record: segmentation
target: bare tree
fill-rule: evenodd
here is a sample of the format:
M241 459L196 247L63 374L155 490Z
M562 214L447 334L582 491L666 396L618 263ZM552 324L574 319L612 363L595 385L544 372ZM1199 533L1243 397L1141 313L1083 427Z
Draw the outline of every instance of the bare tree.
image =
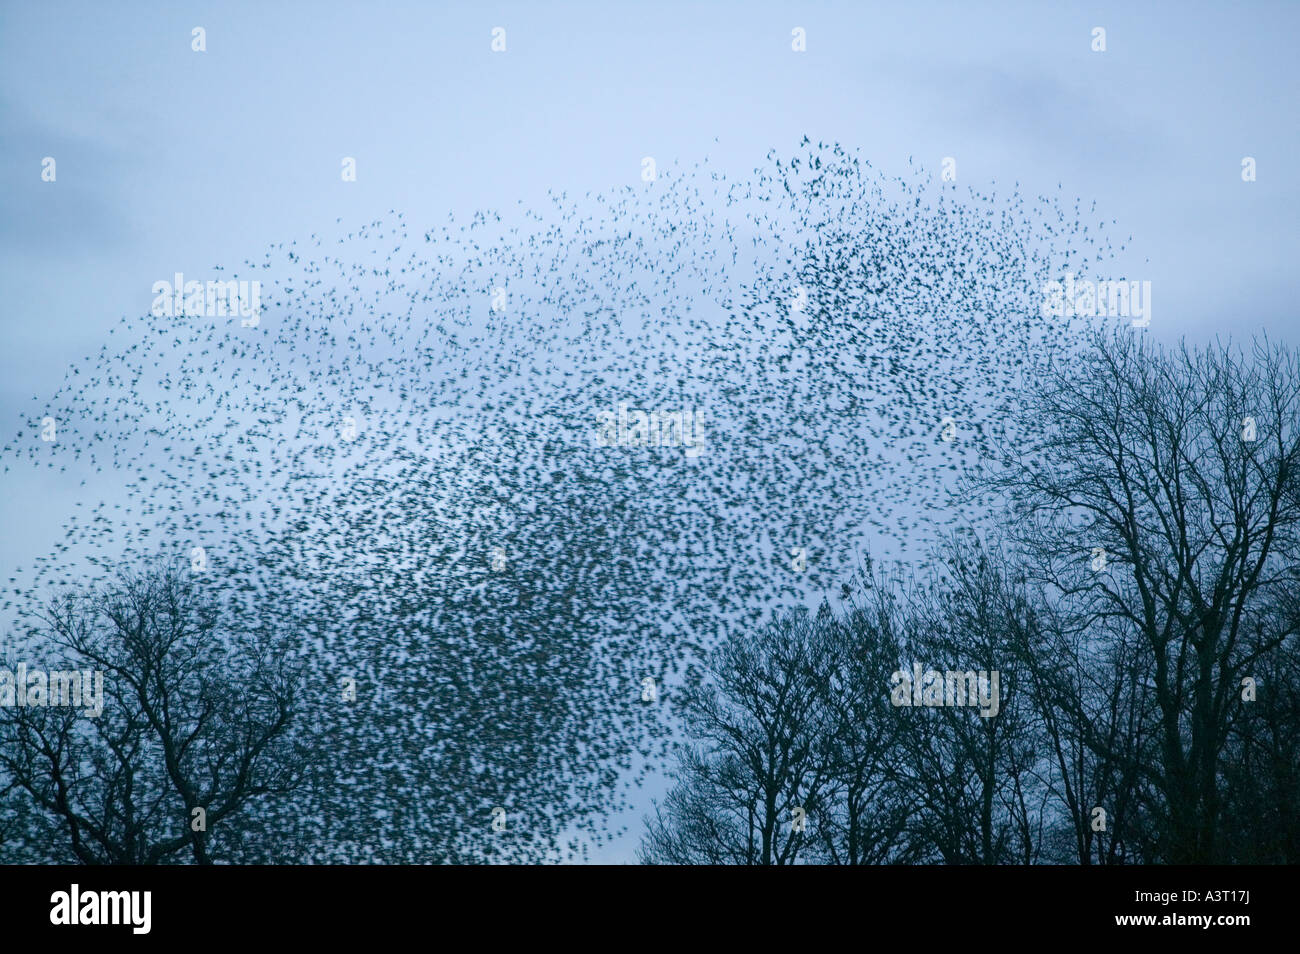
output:
M1254 704L1241 707L1232 726L1227 749L1227 763L1222 773L1222 786L1225 794L1223 834L1228 856L1238 863L1273 864L1300 864L1300 646L1293 637L1282 650L1261 661L1255 671L1257 699Z
M915 801L898 782L896 756L903 725L891 703L887 676L898 665L902 627L896 596L883 575L875 575L870 559L855 581L844 586L845 610L833 617L823 611L818 618L826 630L823 644L833 666L826 701L831 732L831 780L816 830L824 857L829 863L855 865L917 861L922 854L908 839L908 826L915 813Z
M903 643L903 672L915 665L941 673L974 674L982 694L979 700L970 700L971 685L954 682L951 702L944 683L944 705L896 708L902 724L895 763L901 782L917 804L911 838L930 857L951 864L1029 864L1039 859L1046 795L1041 776L1043 757L1036 745L1031 713L1015 663L1014 643L1030 623L1028 603L996 555L974 539L955 538L937 551L928 568L898 583L906 600L906 628Z
M1081 633L1112 645L1131 639L1146 684L1135 689L1153 698L1153 747L1135 762L1130 740L1109 735L1105 724L1080 719L1090 749L1123 760L1161 795L1157 813L1161 858L1177 864L1222 861L1219 826L1223 810L1220 775L1231 729L1243 705L1243 683L1300 625L1296 615L1276 610L1300 582L1300 496L1295 492L1300 455L1300 376L1295 353L1265 341L1247 351L1227 345L1166 350L1125 333L1097 334L1077 365L1059 369L1033 390L1003 430L997 469L986 474L975 488L1004 494L1012 507L1011 527L1037 581L1054 593Z
M162 564L93 590L59 595L36 613L23 650L52 669L77 669L102 677L102 713L64 706L17 706L0 709L0 777L23 796L45 832L60 834L65 855L84 863L156 864L188 853L194 863L207 864L234 850L220 835L236 828L240 815L259 799L294 791L303 762L287 736L298 702L293 663L271 634L232 631L224 626L219 604L186 569Z
M805 612L793 612L757 632L726 642L713 654L706 669L686 691L683 711L687 735L697 744L686 747L679 761L677 786L651 820L639 851L643 863L733 863L763 865L794 864L816 845L811 835L829 790L831 766L826 695L830 666L820 644L825 627Z
M1030 601L1022 626L1011 629L1010 662L1019 672L1018 686L1030 711L1031 724L1025 730L1033 736L1045 762L1039 769L1053 804L1045 835L1044 854L1053 861L1086 864L1149 860L1150 841L1143 827L1143 801L1150 789L1142 784L1137 768L1150 754L1153 721L1151 693L1146 688L1148 673L1141 651L1119 631L1106 640L1073 628L1041 594L1024 590L1021 597ZM1104 745L1090 747L1088 737L1102 740ZM1023 579L1024 567L1013 563L1014 571Z
M815 615L801 609L782 616L757 634L740 631L714 653L707 673L689 688L683 708L689 743L680 750L676 785L649 820L639 855L646 863L771 864L809 863L873 864L915 860L920 855L906 840L913 807L891 764L901 721L890 706L888 674L898 665L895 608L888 592L874 585L868 569L843 612L836 613L825 603Z

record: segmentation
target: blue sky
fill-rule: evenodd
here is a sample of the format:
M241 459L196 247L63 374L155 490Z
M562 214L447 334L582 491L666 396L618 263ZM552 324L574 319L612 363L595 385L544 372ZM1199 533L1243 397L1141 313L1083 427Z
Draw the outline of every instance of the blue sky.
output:
M1080 197L1132 239L1127 275L1153 282L1151 333L1165 340L1262 331L1295 343L1299 271L1293 262L1300 185L1285 162L1300 152L1294 109L1300 78L1293 50L1300 10L1294 3L671 3L280 3L117 4L44 2L0 5L0 276L7 292L0 316L0 423L14 429L32 396L55 390L72 360L97 351L123 317L147 314L154 280L258 256L271 244L358 225L395 209L419 226L486 206L543 205L547 188L579 194L638 182L642 156L690 164L706 156L718 167L743 175L771 149L792 150L803 136L856 149L885 173L904 171L910 157L930 169L954 156L961 185ZM0 478L0 568L7 570L49 550L76 498L76 479L13 470ZM343 156L357 158L357 183L339 180ZM57 182L40 181L44 156L57 159ZM507 52L491 52L491 30L506 28ZM1244 156L1257 159L1257 182L1240 178ZM192 28L205 28L207 52L191 51ZM807 52L790 50L795 27L806 30ZM1106 29L1106 52L1092 51L1092 29ZM608 857L628 857L628 841Z

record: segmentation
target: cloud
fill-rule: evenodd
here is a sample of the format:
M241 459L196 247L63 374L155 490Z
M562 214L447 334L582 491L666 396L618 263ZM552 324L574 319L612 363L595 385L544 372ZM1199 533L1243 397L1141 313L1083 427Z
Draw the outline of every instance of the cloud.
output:
M105 143L48 124L10 100L0 103L0 173L6 184L0 221L0 247L10 254L33 255L101 250L130 239L130 212L121 202L123 161L116 151ZM56 159L56 181L42 181L42 161L46 156Z
M926 129L947 129L957 134L987 138L1011 149L1022 149L1025 155L1061 157L1063 165L1112 166L1131 162L1131 156L1166 151L1176 145L1174 138L1161 133L1159 117L1134 115L1131 102L1107 95L1096 87L1068 83L1059 76L1042 70L991 67L987 65L935 65L926 69L900 69L897 75L906 76L906 97L928 112L914 118Z

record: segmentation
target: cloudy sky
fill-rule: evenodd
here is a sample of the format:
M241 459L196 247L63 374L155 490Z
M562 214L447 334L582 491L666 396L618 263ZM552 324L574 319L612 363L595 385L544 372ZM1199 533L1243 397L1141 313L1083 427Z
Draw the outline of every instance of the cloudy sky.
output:
M792 150L803 136L858 150L885 174L954 157L959 181L976 189L1076 196L1132 238L1127 276L1152 281L1151 333L1167 341L1260 330L1295 343L1299 271L1289 259L1294 249L1300 185L1284 164L1300 151L1294 111L1300 80L1293 50L1300 14L1295 3L812 3L133 3L4 3L0 8L0 279L8 291L0 318L0 421L12 437L35 395L53 392L71 362L99 350L123 318L146 320L154 281L259 256L271 244L349 228L396 209L417 226L487 206L542 205L548 188L582 194L638 181L644 156L690 164L706 156L718 167L743 175L771 149ZM49 549L76 499L80 477L19 470L0 475L0 568L6 573ZM341 182L340 161L355 156L358 181ZM57 181L41 181L43 157L57 160ZM506 29L506 52L490 49L495 26ZM1242 158L1256 160L1257 181L1243 182ZM193 28L206 30L206 52L191 50ZM790 48L795 27L806 31L806 53ZM1093 51L1095 27L1105 28L1105 52Z

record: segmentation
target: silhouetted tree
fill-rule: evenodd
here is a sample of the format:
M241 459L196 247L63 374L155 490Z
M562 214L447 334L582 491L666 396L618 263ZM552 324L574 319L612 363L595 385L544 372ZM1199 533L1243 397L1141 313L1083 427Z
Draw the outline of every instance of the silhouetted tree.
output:
M1135 691L1151 694L1152 708L1132 730L1150 734L1152 745L1137 749L1090 719L1079 721L1091 750L1128 763L1161 797L1150 807L1159 826L1159 856L1173 864L1226 861L1220 830L1224 808L1222 778L1231 730L1241 715L1243 684L1297 630L1300 620L1284 607L1300 579L1300 500L1295 491L1300 455L1300 378L1294 352L1262 341L1247 352L1227 345L1167 350L1125 332L1094 335L1091 349L1073 367L1062 367L1034 387L1001 433L999 467L979 487L1004 494L1012 509L1010 526L1036 580L1049 588L1080 630L1123 651L1145 680Z
M1038 758L1012 649L1015 634L1027 625L1027 606L1022 594L995 559L975 541L954 539L938 550L926 568L910 574L901 587L906 600L902 666L904 673L916 664L944 675L949 671L963 675L950 687L943 682L944 705L897 707L895 716L903 722L894 764L918 809L911 837L939 860L955 864L1029 863L1037 858L1044 794L1037 780Z
M763 865L794 864L817 845L812 833L831 791L831 713L826 706L832 659L823 651L827 620L796 611L757 631L729 640L714 652L706 668L685 691L683 710L686 731L693 744L686 747L679 761L677 786L650 822L639 853L643 863L729 863Z
M96 715L85 706L18 705L0 708L0 773L13 795L21 792L27 813L28 837L4 839L0 851L14 850L13 860L74 860L90 864L155 864L188 855L199 865L228 857L237 847L222 837L258 799L292 793L300 777L304 758L287 740L299 700L293 663L272 634L228 629L219 601L205 591L201 578L173 565L159 565L91 590L64 592L35 612L20 650L29 667L102 673L102 712ZM33 834L57 839L55 846L34 844Z

